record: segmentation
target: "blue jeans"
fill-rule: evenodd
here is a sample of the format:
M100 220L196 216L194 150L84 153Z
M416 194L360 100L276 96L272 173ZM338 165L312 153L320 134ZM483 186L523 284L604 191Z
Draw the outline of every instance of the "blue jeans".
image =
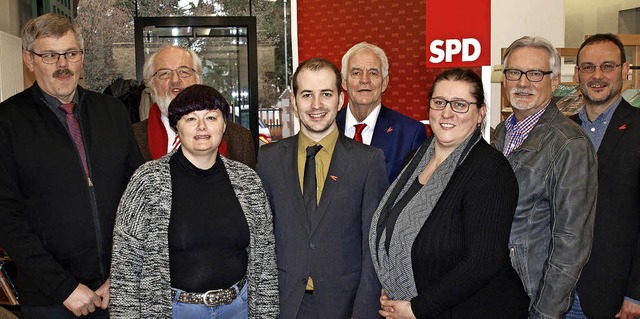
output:
M44 318L51 319L77 319L77 317L62 304L57 305L41 306L29 306L21 305L21 312L24 319L40 319ZM82 316L79 318L90 319L109 319L109 310L104 310L99 307L97 307L95 311L86 316Z
M182 290L171 288L177 292L178 292L172 302L172 319L248 319L248 304L247 300L248 296L248 283L245 284L231 304L211 307L201 304L197 304L181 303L177 301ZM237 290L237 284L231 287Z
M578 295L577 290L574 290L574 301L570 310L567 314L566 313L565 319L588 319L588 318L583 312L581 307L580 300Z

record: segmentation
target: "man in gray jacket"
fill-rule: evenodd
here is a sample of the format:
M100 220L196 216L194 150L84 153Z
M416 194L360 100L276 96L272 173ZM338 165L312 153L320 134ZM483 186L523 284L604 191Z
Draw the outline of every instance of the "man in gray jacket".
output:
M496 135L492 144L506 156L513 168L519 183L519 199L512 226L509 247L513 266L520 276L531 299L529 318L560 318L571 307L573 291L582 269L590 255L597 194L597 164L595 152L590 141L581 128L562 114L552 100L552 94L560 80L560 59L555 49L549 41L542 38L522 37L511 44L507 50L504 61L504 88L514 113L496 127Z

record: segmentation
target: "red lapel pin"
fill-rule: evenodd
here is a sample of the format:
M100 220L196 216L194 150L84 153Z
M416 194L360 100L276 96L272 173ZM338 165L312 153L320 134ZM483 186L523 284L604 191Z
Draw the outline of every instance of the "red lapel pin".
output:
M618 126L618 130L625 130L627 128L626 123L624 124L619 127Z
M394 128L390 127L386 130L386 133L389 133L393 131L393 129Z
M338 180L338 176L333 175L329 175L329 176L333 181L337 181Z

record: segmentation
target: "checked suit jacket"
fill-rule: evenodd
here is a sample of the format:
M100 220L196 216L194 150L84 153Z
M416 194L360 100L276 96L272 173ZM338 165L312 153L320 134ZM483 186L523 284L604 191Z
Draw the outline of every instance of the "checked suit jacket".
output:
M280 297L280 319L295 319L305 292L307 279L310 275L314 281L314 296L320 318L346 319L351 318L378 318L379 300L381 287L372 264L368 241L369 229L373 214L388 185L382 150L362 144L339 134L329 167L328 174L314 219L307 217L299 180L297 158L298 135L260 147L258 158L257 171L261 178L273 212Z

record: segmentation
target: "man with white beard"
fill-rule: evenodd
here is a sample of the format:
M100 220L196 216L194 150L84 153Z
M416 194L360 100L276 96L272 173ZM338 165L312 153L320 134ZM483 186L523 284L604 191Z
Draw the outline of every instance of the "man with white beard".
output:
M174 150L181 144L175 131L170 128L168 118L168 108L173 98L185 88L194 84L202 84L202 61L195 52L181 47L173 46L167 46L150 56L146 61L143 68L143 75L145 82L151 89L154 102L149 111L149 118L133 125L134 133L142 154L146 161L156 159ZM254 169L256 162L255 149L250 131L238 124L229 121L220 146L220 154L230 159L239 161Z
M582 269L589 257L592 242L597 192L597 163L594 148L582 128L561 113L552 100L552 94L560 82L560 59L556 50L547 39L525 36L513 42L506 51L504 62L504 86L507 97L513 109L513 114L497 126L493 146L502 151L511 164L519 184L519 197L510 235L509 246L512 265L518 273L531 300L528 318L561 318L573 303L572 294Z

